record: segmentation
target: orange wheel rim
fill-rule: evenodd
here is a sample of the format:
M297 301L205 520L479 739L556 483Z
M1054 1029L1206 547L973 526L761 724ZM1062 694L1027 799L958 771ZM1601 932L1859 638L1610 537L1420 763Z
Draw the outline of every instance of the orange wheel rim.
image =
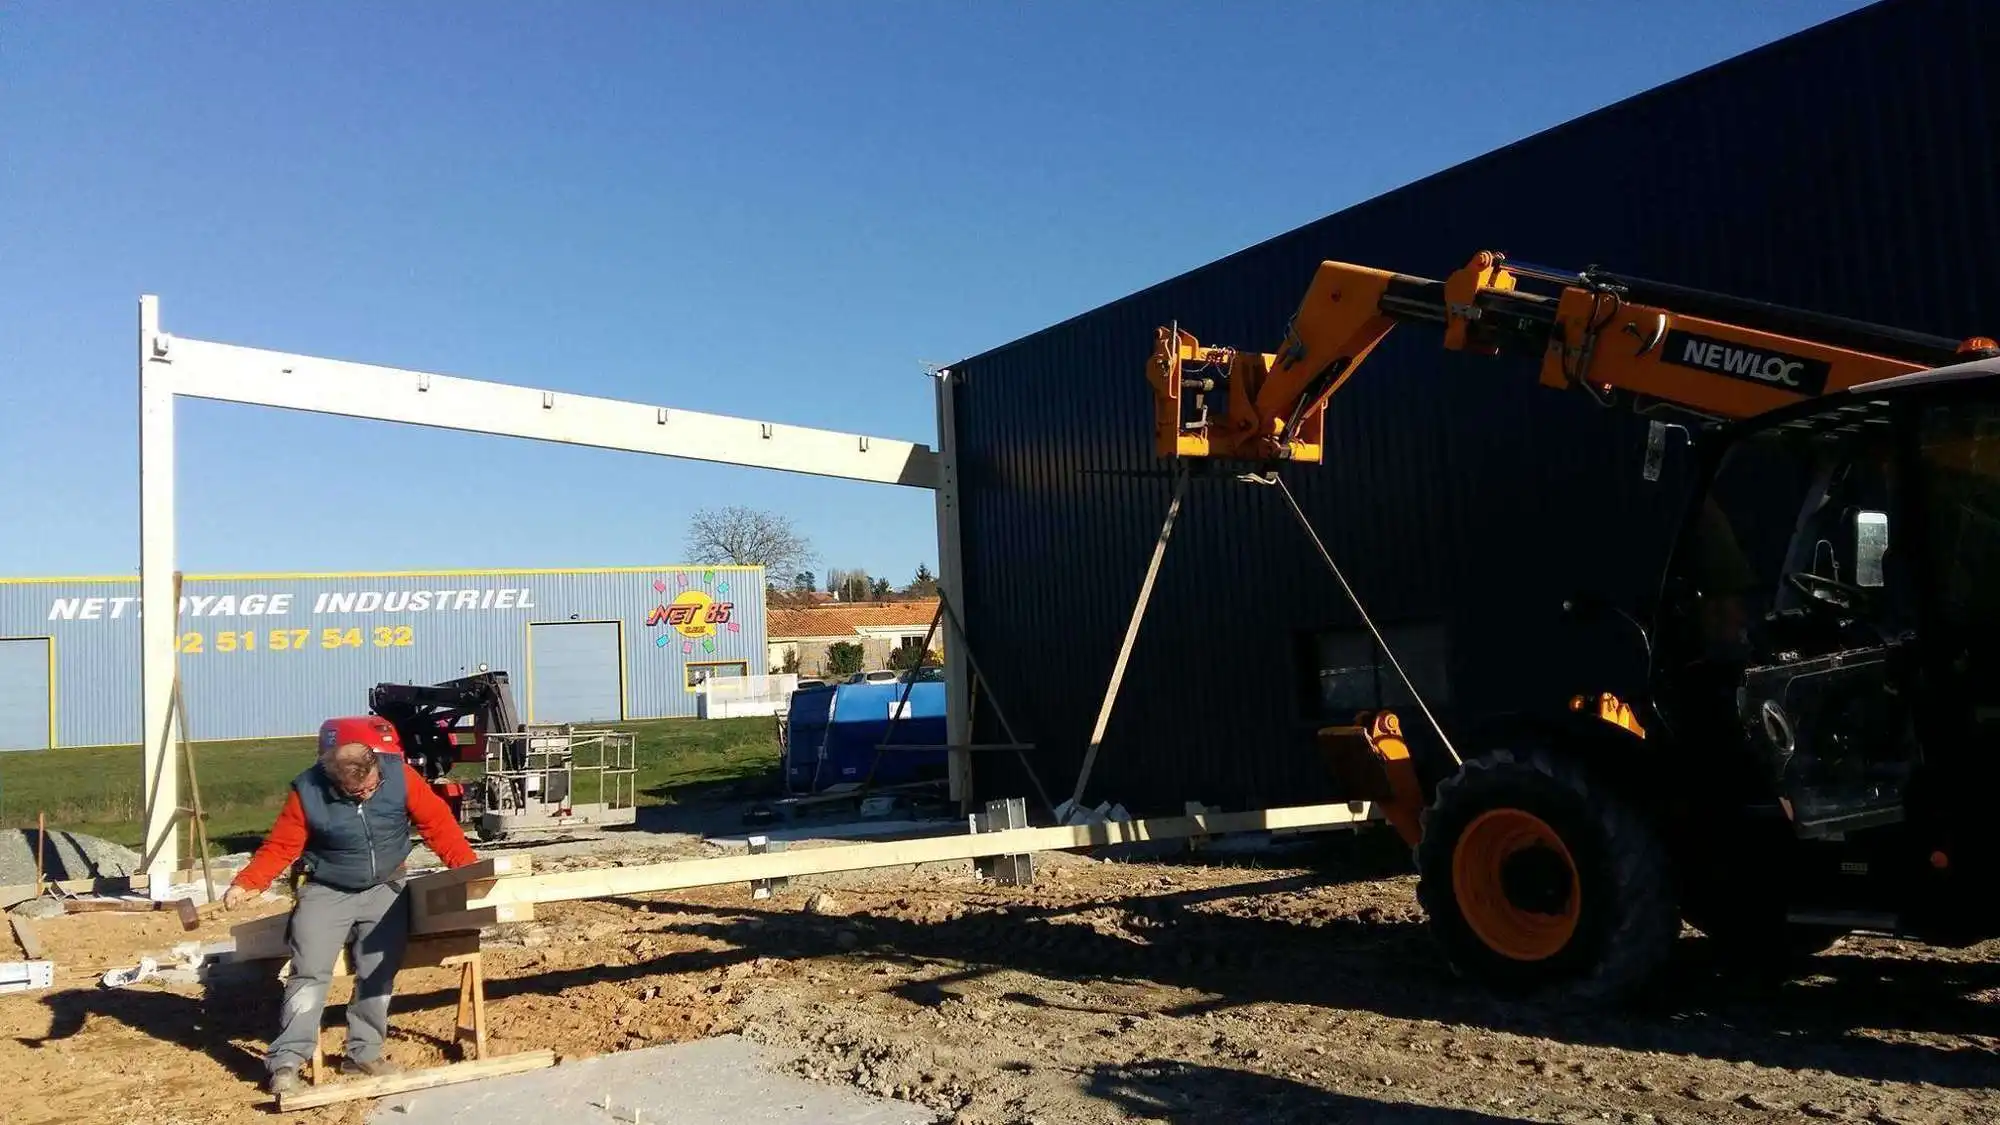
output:
M1575 861L1559 836L1544 820L1520 809L1503 808L1484 812L1463 830L1454 848L1452 868L1453 891L1461 914L1481 943L1508 959L1527 962L1544 960L1559 953L1574 937L1580 914L1580 891Z

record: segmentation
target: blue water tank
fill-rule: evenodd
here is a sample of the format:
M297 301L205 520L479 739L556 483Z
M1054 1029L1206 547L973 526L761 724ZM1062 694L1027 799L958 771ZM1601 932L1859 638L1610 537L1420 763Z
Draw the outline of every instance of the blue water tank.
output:
M786 760L787 789L795 793L816 793L836 784L862 782L874 768L873 784L884 785L945 776L947 760L944 683L933 680L915 683L861 683L802 689L793 694L789 703ZM877 749L888 736L894 745L935 747L923 751L885 751L876 765ZM891 713L908 691L907 706L890 731Z

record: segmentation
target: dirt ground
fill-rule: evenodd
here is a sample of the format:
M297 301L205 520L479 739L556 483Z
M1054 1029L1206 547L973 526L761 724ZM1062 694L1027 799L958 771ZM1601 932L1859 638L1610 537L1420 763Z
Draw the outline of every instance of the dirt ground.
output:
M1720 974L1690 936L1659 999L1640 1010L1569 1019L1490 1003L1453 984L1432 953L1399 858L1378 839L1335 838L1303 858L1122 863L1044 855L1030 887L995 887L960 869L894 871L802 881L761 902L742 885L650 897L542 906L537 922L505 928L488 941L489 1017L496 1051L548 1046L571 1058L733 1032L796 1051L800 1074L918 1103L958 1122L1380 1122L1457 1125L1517 1122L1726 1123L1817 1120L1922 1125L2000 1121L2000 975L1989 947L1940 952L1851 938L1815 960L1808 975L1775 985ZM185 935L169 914L61 917L38 925L60 977L52 994L0 996L0 1120L12 1125L55 1123L264 1123L277 1117L261 1090L258 1053L275 1017L275 988L148 983L116 991L96 986L102 972L194 937L214 941L242 916L209 915L198 935ZM391 1056L411 1066L444 1061L455 1015L456 975L432 969L401 978ZM283 1115L313 1125L362 1122L369 1102ZM337 1051L343 983L328 1014L326 1044Z

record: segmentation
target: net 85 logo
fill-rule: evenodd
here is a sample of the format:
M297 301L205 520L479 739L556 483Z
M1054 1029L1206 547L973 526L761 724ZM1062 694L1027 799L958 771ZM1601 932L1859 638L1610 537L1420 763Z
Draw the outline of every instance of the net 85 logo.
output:
M711 638L732 623L733 602L716 600L704 591L690 589L681 592L670 602L656 606L649 614L646 623L648 627L667 625L682 636L692 640Z

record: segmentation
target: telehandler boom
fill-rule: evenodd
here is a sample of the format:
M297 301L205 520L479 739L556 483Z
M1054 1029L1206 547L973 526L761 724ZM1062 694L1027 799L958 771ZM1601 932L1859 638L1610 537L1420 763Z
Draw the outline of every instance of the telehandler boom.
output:
M1333 261L1319 266L1276 354L1261 354L1203 345L1176 327L1159 329L1147 375L1155 390L1158 454L1260 462L1321 460L1325 404L1395 326L1408 323L1441 324L1445 349L1540 360L1540 383L1555 389L1580 389L1607 406L1621 396L1643 411L1649 401L1712 419L1743 419L1813 397L1889 377L1995 354L1995 341L1983 338L1955 341L1754 301L1596 271L1569 273L1511 262L1500 253L1483 251L1443 282ZM1227 396L1223 417L1211 418L1207 394L1222 388ZM1554 283L1555 295L1521 290L1521 280ZM1222 378L1188 376L1189 368L1218 369Z
M1440 726L1449 766L1420 772L1394 712L1369 713L1319 736L1357 796L1378 800L1413 851L1429 926L1454 970L1502 994L1591 1002L1626 997L1655 977L1685 919L1727 951L1772 966L1860 930L1960 945L2000 934L2000 843L1986 827L2000 775L2000 349L1987 337L1954 340L1603 272L1549 270L1483 251L1442 282L1332 261L1320 265L1274 354L1205 346L1176 325L1158 329L1149 365L1159 456L1275 465L1323 461L1327 403L1397 324L1441 325L1446 349L1537 361L1541 384L1650 413L1675 411L1702 429L1696 483L1647 621L1628 613L1649 660L1643 699L1590 690L1525 708L1490 741L1458 749Z

